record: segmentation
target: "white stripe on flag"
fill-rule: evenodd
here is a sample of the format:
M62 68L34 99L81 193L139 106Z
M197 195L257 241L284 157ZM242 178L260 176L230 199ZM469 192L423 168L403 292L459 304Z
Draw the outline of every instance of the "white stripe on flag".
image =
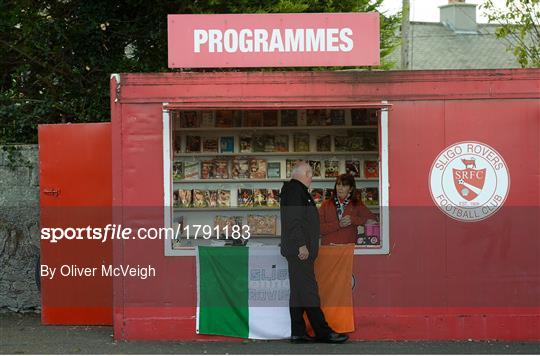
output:
M290 316L289 309L289 288L288 267L286 259L280 255L279 248L273 247L249 247L249 267L248 271L249 295L249 338L254 339L282 339L289 338L291 334Z

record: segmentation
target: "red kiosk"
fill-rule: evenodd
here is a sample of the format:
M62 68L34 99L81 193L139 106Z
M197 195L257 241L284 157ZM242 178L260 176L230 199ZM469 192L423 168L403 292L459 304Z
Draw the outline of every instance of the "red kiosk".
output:
M357 328L353 338L402 340L425 339L538 339L540 322L538 257L539 156L540 70L488 70L484 71L372 72L186 73L164 74L126 74L111 79L111 93L113 144L113 205L162 207L166 188L164 184L164 160L163 113L172 107L192 110L199 109L342 108L354 108L360 105L388 107L387 115L388 245L381 255L355 255L354 268L356 285L353 291ZM123 339L216 339L195 334L196 276L194 256L166 256L162 241L115 242L113 261L125 264L152 264L161 271L157 277L138 283L117 278L114 285L114 318L115 338ZM504 158L511 180L505 202L496 213L482 220L469 222L448 216L435 205L430 188L430 173L438 155L459 142L479 142L491 147ZM165 219L163 209L157 209L154 216L117 216L115 223L160 227Z

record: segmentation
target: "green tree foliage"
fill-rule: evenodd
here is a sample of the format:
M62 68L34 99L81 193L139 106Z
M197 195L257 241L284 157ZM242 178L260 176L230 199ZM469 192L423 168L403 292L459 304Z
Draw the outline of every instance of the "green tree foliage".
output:
M517 60L523 68L529 67L540 68L540 0L506 0L504 9L499 8L494 4L492 0L487 0L482 6L488 17L488 21L496 23L500 25L496 32L498 38L505 39L508 43L508 49L513 52Z
M167 14L240 13L329 12L377 11L383 0L195 0L191 1L101 0L90 1L76 0L3 0L0 5L0 144L13 143L37 143L37 124L109 121L109 73L136 72L157 72L170 71L167 67ZM381 16L381 69L387 69L392 65L383 58L391 52L399 40L395 35L401 19L399 14L395 16Z

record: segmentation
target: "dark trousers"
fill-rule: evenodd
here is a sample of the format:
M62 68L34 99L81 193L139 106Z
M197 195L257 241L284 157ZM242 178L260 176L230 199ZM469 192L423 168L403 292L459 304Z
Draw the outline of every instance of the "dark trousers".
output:
M314 267L314 262L309 260L300 260L296 257L287 257L288 264L290 285L290 305L291 327L291 335L296 336L301 336L306 335L306 327L303 315L305 311L309 321L314 330L317 337L326 337L332 330L328 325L320 306L320 301L317 282L315 278Z

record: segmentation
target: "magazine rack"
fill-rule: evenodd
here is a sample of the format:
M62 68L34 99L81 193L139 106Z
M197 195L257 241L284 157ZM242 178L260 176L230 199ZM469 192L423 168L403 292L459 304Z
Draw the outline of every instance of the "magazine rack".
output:
M173 226L182 232L181 237L173 241L173 249L201 245L220 245L231 239L233 225L239 226L242 238L249 235L249 241L270 245L278 245L280 236L279 207L279 192L284 182L290 179L291 169L298 160L306 160L313 168L313 180L311 192L318 206L331 195L337 175L347 172L354 175L359 193L365 205L376 214L379 210L378 193L378 109L357 109L245 110L171 111L172 160L171 171L173 186L172 202L173 212ZM363 248L378 247L370 245Z

